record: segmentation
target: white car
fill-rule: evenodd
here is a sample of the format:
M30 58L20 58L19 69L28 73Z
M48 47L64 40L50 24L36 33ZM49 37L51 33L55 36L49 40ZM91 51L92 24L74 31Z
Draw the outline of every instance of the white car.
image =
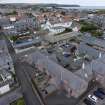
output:
M88 98L96 103L98 102L98 98L96 96L92 95L91 96L89 93Z

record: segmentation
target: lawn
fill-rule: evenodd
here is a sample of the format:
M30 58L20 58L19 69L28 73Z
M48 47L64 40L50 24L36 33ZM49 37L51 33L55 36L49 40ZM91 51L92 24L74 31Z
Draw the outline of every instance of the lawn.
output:
M19 99L10 104L11 105L25 105L24 99L22 98Z

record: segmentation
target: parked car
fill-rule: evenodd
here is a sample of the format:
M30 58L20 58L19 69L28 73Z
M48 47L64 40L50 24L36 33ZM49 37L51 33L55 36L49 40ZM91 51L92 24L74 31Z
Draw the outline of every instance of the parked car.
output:
M71 55L69 53L65 53L64 56L65 57L69 57Z
M105 96L100 92L98 91L94 91L94 95L99 98L102 99L104 99Z
M66 47L66 48L70 46L70 45L71 44L68 43L60 45L62 47Z
M96 103L98 102L98 98L94 95L89 94L88 97L89 99Z
M87 105L95 105L95 103L89 99L86 98L82 101Z
M99 88L96 90L105 95L105 90L103 88Z

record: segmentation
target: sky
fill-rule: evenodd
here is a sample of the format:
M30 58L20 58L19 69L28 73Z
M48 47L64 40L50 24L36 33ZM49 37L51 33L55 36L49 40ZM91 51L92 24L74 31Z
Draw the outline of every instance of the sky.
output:
M0 3L52 3L65 4L77 4L83 6L105 6L105 0L0 0Z

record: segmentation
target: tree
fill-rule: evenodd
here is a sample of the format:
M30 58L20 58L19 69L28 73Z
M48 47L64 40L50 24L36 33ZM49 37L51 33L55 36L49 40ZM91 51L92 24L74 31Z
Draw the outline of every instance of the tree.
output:
M17 13L18 12L14 10L11 14L16 15Z
M17 15L17 11L13 10L12 12L4 14L8 16L9 15Z
M44 13L45 11L45 9L44 8L40 8L40 12Z
M65 16L67 14L63 11L60 13Z
M80 30L82 32L90 32L94 30L97 30L99 28L93 24L89 24L91 23L84 25L83 25Z

